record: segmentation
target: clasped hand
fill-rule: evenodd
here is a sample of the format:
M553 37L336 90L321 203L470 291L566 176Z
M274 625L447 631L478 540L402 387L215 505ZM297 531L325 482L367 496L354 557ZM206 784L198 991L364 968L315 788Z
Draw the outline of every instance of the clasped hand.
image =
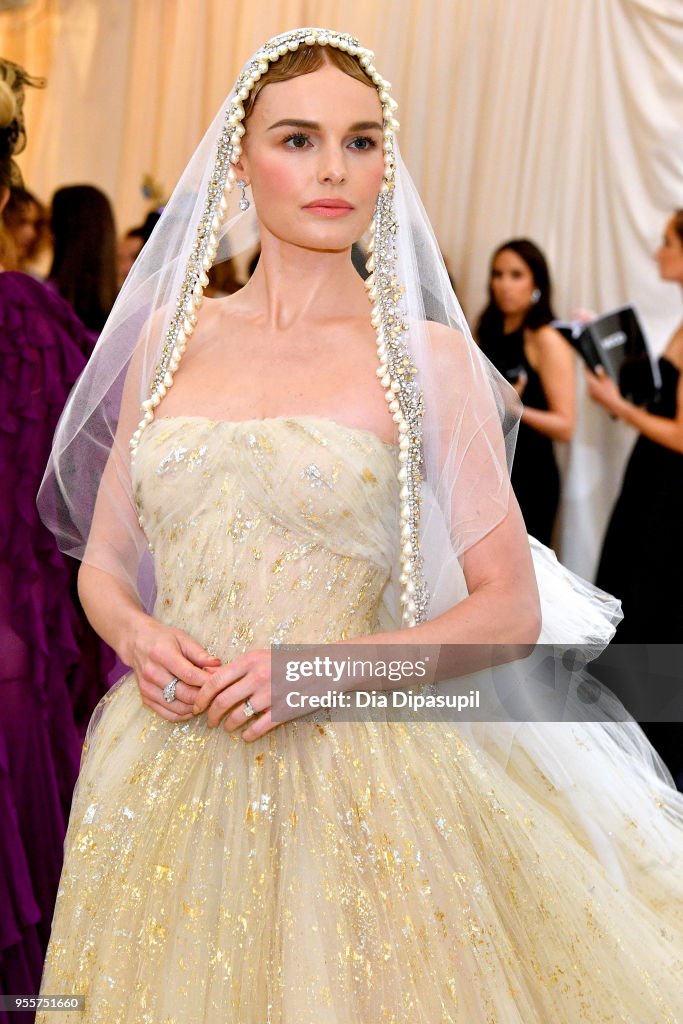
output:
M205 712L209 727L221 726L231 732L246 725L240 736L246 741L253 741L277 726L271 719L271 655L269 650L257 649L240 655L227 664L221 665L220 659L210 654L184 631L163 625L150 619L135 639L132 669L135 673L143 704L168 721L176 723L190 720ZM177 678L174 701L166 703L162 691L173 678ZM256 713L253 717L245 717L244 708L247 698Z

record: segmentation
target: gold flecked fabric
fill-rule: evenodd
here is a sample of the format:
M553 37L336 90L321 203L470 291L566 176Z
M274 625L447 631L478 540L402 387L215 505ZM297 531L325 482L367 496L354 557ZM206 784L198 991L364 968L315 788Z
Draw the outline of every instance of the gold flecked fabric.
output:
M456 725L426 721L347 723L304 718L284 725L254 743L206 725L204 717L173 726L142 705L134 677L129 673L101 701L89 729L65 847L66 856L42 986L44 994L84 993L85 1013L38 1013L38 1024L413 1024L656 1024L683 1020L681 880L643 861L642 838L626 825L615 841L632 854L639 884L616 884L592 852L582 823L532 761L519 754L507 768L464 739ZM154 554L158 588L156 616L186 630L224 660L246 649L283 641L331 641L377 631L397 533L397 451L369 433L315 417L217 423L198 417L164 417L150 424L137 451L134 484L141 520Z

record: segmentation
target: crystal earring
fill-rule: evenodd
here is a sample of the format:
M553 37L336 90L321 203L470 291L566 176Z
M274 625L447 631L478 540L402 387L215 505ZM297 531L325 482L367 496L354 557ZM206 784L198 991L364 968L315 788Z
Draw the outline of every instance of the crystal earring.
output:
M533 303L536 304L540 299L542 294L540 288L536 288L532 291L531 298Z
M242 179L237 181L237 186L241 189L242 193L239 202L239 206L240 210L245 211L249 208L250 204L249 200L246 195L246 190L247 182Z

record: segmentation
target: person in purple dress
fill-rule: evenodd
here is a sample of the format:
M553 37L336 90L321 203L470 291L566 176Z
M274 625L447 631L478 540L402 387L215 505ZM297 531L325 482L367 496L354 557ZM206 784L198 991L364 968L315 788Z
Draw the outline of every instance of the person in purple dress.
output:
M0 509L0 773L0 991L5 994L35 993L39 984L62 863L64 837L74 784L78 773L84 730L93 707L105 690L101 650L73 598L75 583L74 563L59 552L53 538L39 518L35 502L58 418L71 388L84 366L89 333L64 300L32 277L0 268L0 469L5 497ZM12 159L24 142L21 102L24 84L38 84L19 67L4 61L0 63L0 213L20 175ZM12 1024L33 1019L30 1013L11 1013ZM0 1007L0 1023L11 1020Z

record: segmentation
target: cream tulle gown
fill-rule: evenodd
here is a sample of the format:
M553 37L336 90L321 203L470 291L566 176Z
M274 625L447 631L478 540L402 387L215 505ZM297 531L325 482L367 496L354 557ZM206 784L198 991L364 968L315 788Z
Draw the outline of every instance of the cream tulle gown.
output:
M66 857L42 987L43 993L84 993L85 1014L40 1013L37 1021L127 1024L504 1024L628 1022L638 1024L683 1020L683 882L665 844L681 844L680 826L653 796L650 828L622 813L613 794L630 783L611 762L614 793L601 787L589 730L576 736L576 758L585 757L586 791L558 788L532 759L533 743L516 745L506 768L445 722L345 723L298 719L249 744L238 735L206 728L204 717L173 726L142 705L134 677L128 674L104 698L92 719L66 841ZM184 629L225 660L239 651L280 641L328 641L377 631L379 604L397 531L396 450L369 433L310 416L219 424L198 417L165 417L149 425L137 454L134 488L157 567L157 617ZM598 858L595 828L608 846Z

